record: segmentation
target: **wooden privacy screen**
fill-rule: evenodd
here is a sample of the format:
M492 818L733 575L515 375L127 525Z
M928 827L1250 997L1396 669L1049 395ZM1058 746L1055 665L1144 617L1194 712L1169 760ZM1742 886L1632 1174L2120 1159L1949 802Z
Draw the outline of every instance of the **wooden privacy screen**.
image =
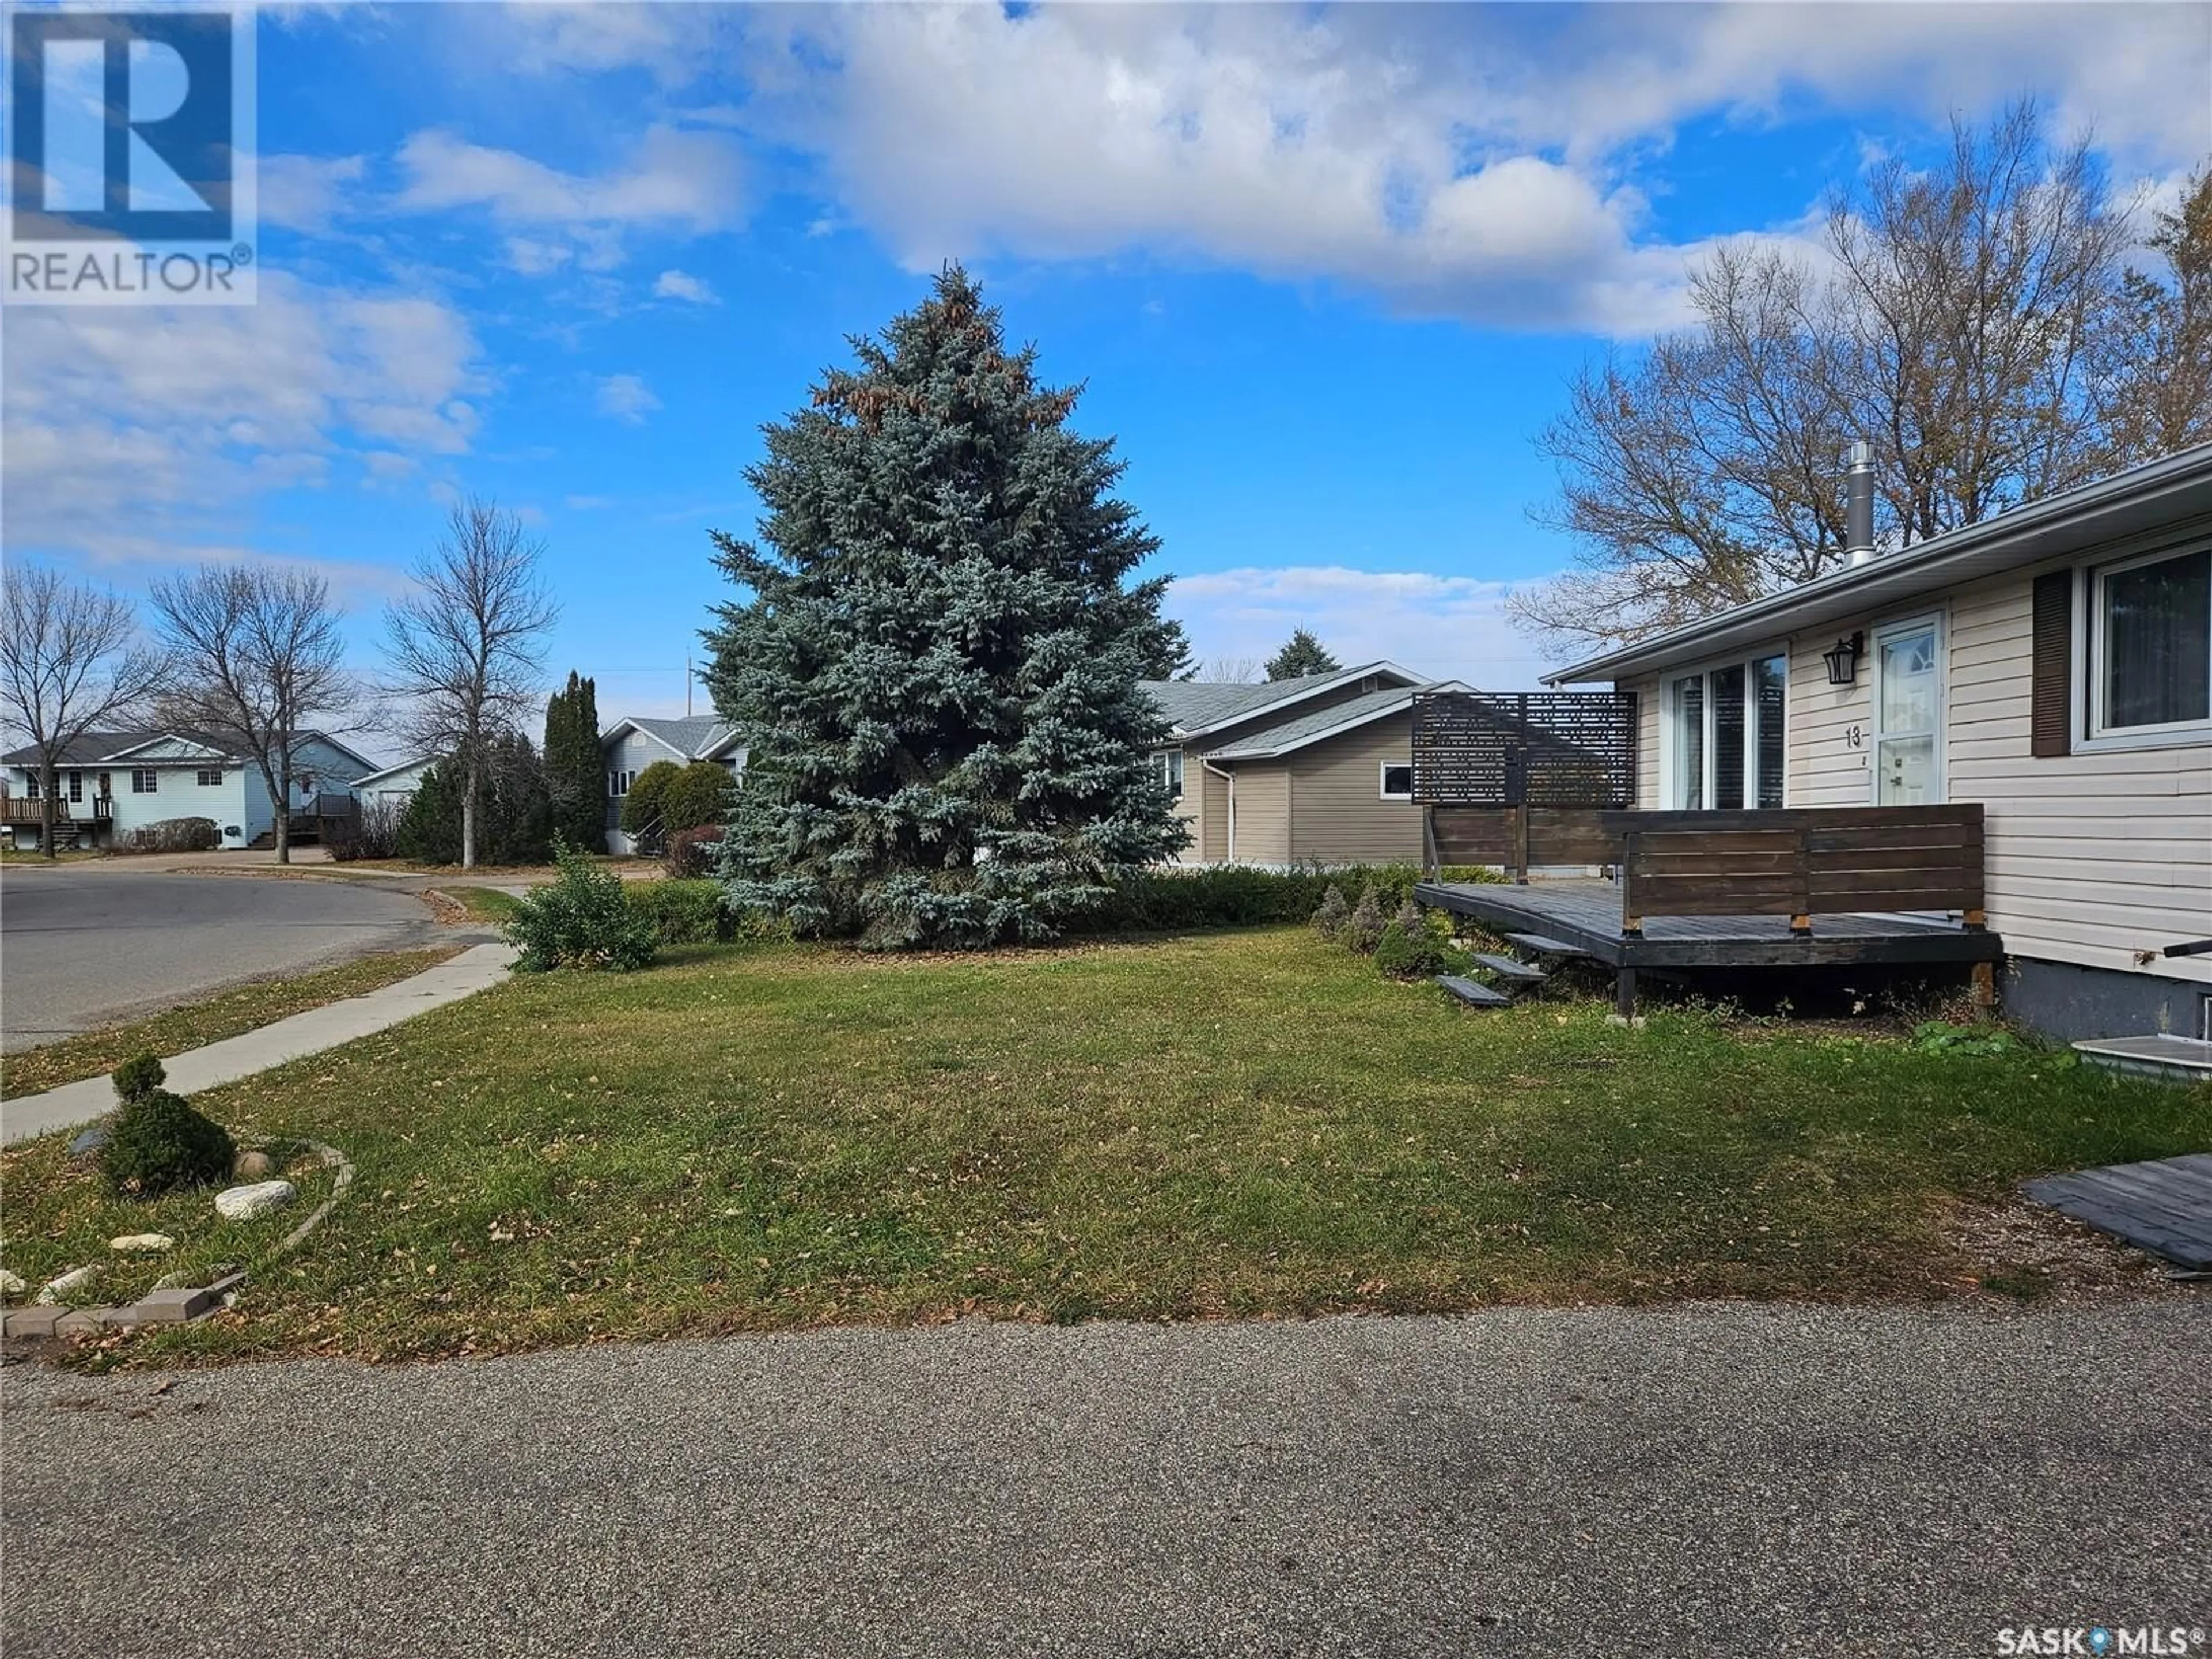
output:
M1636 763L1637 701L1634 693L1554 691L1533 693L1422 692L1413 698L1413 799L1437 805L1624 808L1633 798Z
M1802 927L1814 912L1960 911L1972 927L1982 924L1984 902L1983 807L1971 803L1943 806L1650 812L1542 809L1432 809L1432 854L1440 864L1500 865L1522 878L1531 866L1617 866L1621 878L1625 932L1638 932L1645 916L1785 915Z

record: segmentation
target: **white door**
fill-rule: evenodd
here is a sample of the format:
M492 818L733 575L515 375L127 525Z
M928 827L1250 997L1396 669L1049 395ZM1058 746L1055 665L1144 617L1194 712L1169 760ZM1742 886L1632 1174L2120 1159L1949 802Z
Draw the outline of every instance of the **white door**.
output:
M1939 617L1923 617L1881 628L1875 635L1875 801L1877 805L1927 805L1944 800L1941 748L1942 708L1942 630Z

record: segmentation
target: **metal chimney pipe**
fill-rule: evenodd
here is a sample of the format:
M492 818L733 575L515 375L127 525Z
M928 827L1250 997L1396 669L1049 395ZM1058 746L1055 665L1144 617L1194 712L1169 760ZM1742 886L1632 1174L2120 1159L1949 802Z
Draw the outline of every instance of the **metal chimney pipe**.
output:
M1872 444L1863 440L1852 443L1848 452L1846 476L1846 564L1856 568L1871 562L1877 557L1873 530L1874 514L1875 472Z

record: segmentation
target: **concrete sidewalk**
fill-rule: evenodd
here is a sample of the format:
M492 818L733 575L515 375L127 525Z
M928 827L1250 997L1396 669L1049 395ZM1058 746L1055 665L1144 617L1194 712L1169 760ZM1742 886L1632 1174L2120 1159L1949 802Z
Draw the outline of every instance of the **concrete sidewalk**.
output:
M188 1096L385 1030L423 1012L487 988L504 977L516 951L506 944L483 944L418 975L362 996L329 1004L173 1057L162 1057L169 1088ZM115 1095L105 1075L0 1103L0 1141L11 1142L92 1121L112 1109Z

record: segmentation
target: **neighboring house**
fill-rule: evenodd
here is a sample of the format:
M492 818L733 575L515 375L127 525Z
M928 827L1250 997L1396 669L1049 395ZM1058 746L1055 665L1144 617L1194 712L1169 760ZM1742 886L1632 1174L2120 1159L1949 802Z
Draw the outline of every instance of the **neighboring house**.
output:
M1191 834L1182 863L1418 862L1423 855L1422 814L1411 799L1411 709L1415 690L1446 689L1386 660L1304 678L1255 685L1172 681L1144 684L1171 723L1170 740L1154 755Z
M607 790L605 823L607 851L615 854L636 852L636 841L620 829L622 805L636 775L658 760L683 765L696 761L714 761L741 776L747 754L734 729L714 716L688 716L672 719L623 718L600 736Z
M2212 953L2164 954L2212 936L2212 447L2205 446L1842 569L1702 622L1577 664L1549 678L1553 683L1607 681L1639 695L1638 807L1670 809L1910 805L1978 802L1984 807L1987 918L2009 953L2006 1005L2018 1018L2058 1036L2212 1036Z
M213 820L224 848L245 848L275 832L272 799L258 769L210 734L187 732L140 731L89 734L65 751L57 780L58 838L82 845L126 845L132 830L167 819L199 817ZM374 763L325 734L313 733L302 739L291 811L313 813L319 796L350 794L347 781L371 768ZM6 805L1 813L12 845L36 844L42 813L39 760L36 750L27 746L3 756Z
M437 761L437 757L425 756L355 779L350 787L355 796L365 807L374 805L403 811L421 786L422 776Z

